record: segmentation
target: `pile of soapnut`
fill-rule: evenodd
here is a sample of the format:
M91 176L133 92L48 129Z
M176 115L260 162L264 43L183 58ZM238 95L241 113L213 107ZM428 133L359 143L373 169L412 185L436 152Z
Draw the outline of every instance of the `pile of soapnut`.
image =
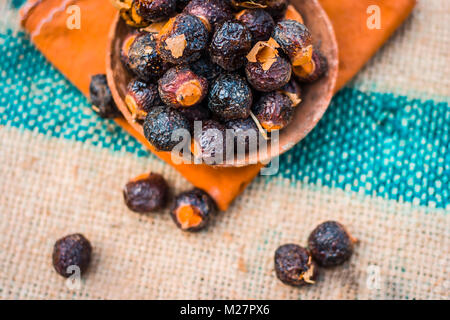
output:
M301 84L315 82L328 71L327 59L313 43L311 35L300 14L285 0L111 0L131 30L124 40L121 49L121 61L133 76L128 85L124 101L134 120L143 124L145 138L159 151L171 151L180 141L172 138L173 130L183 129L193 133L194 121L202 121L200 134L194 133L191 151L206 161L225 154L225 131L232 128L237 135L253 133L259 138L270 139L271 133L284 128L291 122L296 108L301 102ZM317 276L317 264L328 267L341 264L351 256L355 240L339 222L329 221L318 226L309 236L307 249L294 244L281 245L275 253L275 273L283 283L297 286L314 283ZM166 207L169 197L169 187L163 176L156 173L142 174L128 182L123 190L124 200L130 210L140 213L156 212ZM205 228L217 209L214 200L203 190L195 188L177 195L173 201L170 212L175 224L184 231L198 231ZM56 271L67 278L69 263L77 265L84 271L89 263L92 249L89 241L82 234L73 234L58 240L54 248L53 261ZM105 75L94 75L91 80L90 95L94 110L103 118L113 118L119 114L108 87ZM234 149L250 152L249 139L234 138ZM224 135L220 139L207 133L211 129ZM288 10L295 19L285 19Z
M301 102L301 84L314 82L328 70L327 60L318 47L313 45L312 37L300 14L285 0L193 0L189 1L171 0L112 0L124 21L131 27L131 31L124 39L121 50L122 63L133 77L127 87L125 102L134 120L142 123L145 137L159 151L170 151L184 141L181 136L176 140L171 134L176 130L181 129L191 133L193 138L188 147L192 153L208 164L215 164L223 160L230 147L226 145L226 129L234 130L235 135L246 134L258 138L270 139L271 133L285 128L292 120L296 108ZM232 151L243 150L245 154L256 149L254 145L249 148L249 139L236 139ZM194 121L201 121L201 129L193 133ZM286 19L287 10L293 11L289 16L296 19ZM213 129L215 136L210 134Z

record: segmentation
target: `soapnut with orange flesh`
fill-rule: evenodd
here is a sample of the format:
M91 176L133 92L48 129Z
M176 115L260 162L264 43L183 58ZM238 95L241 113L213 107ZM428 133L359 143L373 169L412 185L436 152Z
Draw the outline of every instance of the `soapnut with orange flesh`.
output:
M161 99L167 105L176 108L190 107L199 103L205 98L208 90L208 80L196 74L185 65L181 65L169 69L166 73L158 82L158 89Z
M184 231L194 232L202 229L206 227L211 217L216 211L216 206L213 200L207 193L200 189L196 188L183 192L176 196L171 211L171 217L179 228Z
M286 55L288 55L293 66L298 66L303 65L311 61L313 49L312 42L312 38L311 34L306 26L297 21L291 20L281 20L275 27L272 34L272 38L278 43Z

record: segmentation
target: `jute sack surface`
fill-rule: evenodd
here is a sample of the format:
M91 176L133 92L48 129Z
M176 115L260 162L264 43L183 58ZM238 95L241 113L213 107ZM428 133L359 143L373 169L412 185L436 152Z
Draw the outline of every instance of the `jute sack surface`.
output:
M18 65L12 66L7 53L1 54L0 144L0 298L110 299L118 298L171 299L365 299L449 299L450 233L448 186L448 150L450 114L448 110L449 82L443 75L448 68L449 36L444 24L448 19L448 1L421 1L410 21L403 27L354 82L353 86L367 93L369 100L376 104L379 96L373 89L393 95L406 94L416 100L399 105L406 110L413 109L418 113L399 113L395 119L401 127L428 128L423 137L427 142L405 140L409 171L389 159L401 157L396 153L372 161L371 166L389 160L378 174L358 175L359 166L353 166L354 172L347 172L361 188L361 193L355 192L353 179L348 186L341 184L335 168L320 167L322 154L311 153L302 169L295 157L326 128L331 132L336 128L326 116L307 140L281 159L282 174L257 178L226 212L220 213L206 231L198 234L186 234L177 230L166 211L144 217L130 212L123 204L121 189L129 178L149 170L162 173L176 192L189 188L189 184L170 167L153 157L143 157L133 141L125 139L114 127L99 124L81 98L75 102L84 116L79 127L74 119L66 119L71 130L66 129L66 123L45 114L29 115L36 110L27 105L44 104L52 98L54 108L65 104L72 91L57 92L68 84L55 74L56 82L38 75L50 73L50 66L34 63L38 77L34 94L42 89L42 101L35 101L24 92L15 93L21 88L19 78L7 77L9 68L13 67L31 77ZM276 279L273 269L273 252L279 245L289 242L305 245L308 234L319 222L331 219L341 220L360 241L351 260L341 267L323 271L316 285L298 289L283 285ZM79 289L72 289L52 270L51 253L54 241L64 235L79 231L90 239L94 247L93 262ZM357 110L359 98L349 89L334 102L331 113L338 107ZM381 126L393 116L388 112L386 117L367 120L364 125L386 130L383 138L395 140L397 132ZM330 159L342 157L348 163L356 162L371 146L358 153L342 154L329 142ZM15 40L16 32L1 30L3 49ZM375 184L373 176L388 177L385 187L377 184L377 192L371 190ZM349 135L341 145L346 151L358 137ZM48 133L56 120L54 132L62 129L64 135ZM27 51L24 56L41 61L34 53ZM407 187L413 177L412 195ZM399 100L389 98L383 101L388 104ZM337 117L342 122L350 119Z
M208 299L353 299L376 298L399 299L448 298L448 276L449 220L442 209L429 209L327 188L310 186L299 183L292 185L280 178L267 181L259 177L226 213L219 214L206 232L189 234L178 231L166 211L148 216L131 213L124 206L120 191L127 178L147 170L149 164L141 158L122 154L111 154L108 150L99 151L78 142L68 142L19 132L15 129L1 128L0 135L2 146L0 174L7 183L0 184L1 219L0 266L0 298L78 298L101 299L131 298ZM351 260L341 267L323 271L316 285L299 289L283 285L276 279L273 268L273 254L278 245L290 242L304 244L309 233L320 221L335 219L345 224L360 241ZM51 252L54 241L61 235L81 231L92 242L94 249L92 265L78 290L71 290L62 278L55 273L51 264ZM176 192L186 189L187 185L172 168L156 160L150 167L165 176Z

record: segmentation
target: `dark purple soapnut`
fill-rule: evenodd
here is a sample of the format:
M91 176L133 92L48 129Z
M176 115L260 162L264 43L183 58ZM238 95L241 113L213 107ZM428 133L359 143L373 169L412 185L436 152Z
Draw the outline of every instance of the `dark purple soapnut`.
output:
M103 118L108 119L114 118L120 116L120 113L114 101L109 87L107 83L106 74L97 74L92 76L89 88L90 94L90 100L93 105L93 109L99 116Z
M224 163L226 156L226 130L225 126L218 122L214 120L206 120L201 122L201 130L196 130L197 128L194 129L194 149L192 150L195 156L199 157L207 164L211 165L220 164Z
M150 173L150 174L137 177L126 184L123 190L123 194L125 203L130 210L140 213L147 213L157 211L164 208L167 202L169 188L164 178L160 174L154 173Z
M176 0L133 0L133 5L135 6L137 14L147 21L160 21L166 19L175 14L177 5Z
M53 265L57 273L67 278L74 274L77 272L75 268L79 268L80 274L83 274L87 270L91 260L92 247L89 241L81 234L74 234L68 235L56 241L54 245L52 257Z
M254 106L252 110L254 114L263 128L269 132L276 130L280 130L284 128L292 121L295 109L294 108L291 99L287 96L278 91L274 91L263 95L259 100Z
M312 37L307 27L299 22L292 20L283 20L278 22L273 31L272 38L278 43L285 54L288 55L293 65L296 66L303 63L308 60L308 50L312 50Z
M308 250L295 244L286 244L281 246L275 251L275 260L274 258L276 275L279 280L288 285L295 286L313 285L318 275L318 269L313 260Z
M252 39L253 43L260 41L267 41L270 37L274 29L275 23L272 17L269 13L264 10L260 9L246 9L239 12L236 16L237 20L245 24L250 31L252 35Z
M216 24L225 21L233 19L233 15L231 9L229 5L226 1L220 0L191 0L182 12L196 16L202 20L206 25L208 30L212 30Z
M254 89L264 92L270 92L279 89L288 83L291 77L292 72L292 68L290 62L286 59L280 56L275 57L275 62L271 65L269 69L264 70L264 64L258 61L254 62L248 62L245 69L247 79Z
M350 258L353 252L354 242L356 241L347 231L343 225L335 221L326 221L315 228L310 235L308 239L308 246L314 259L320 266L327 267L331 267L343 264L346 261Z
M212 61L227 71L235 71L244 65L246 60L246 56L251 49L252 43L252 37L250 32L246 26L241 22L230 20L217 25L210 45L210 55Z
M239 119L229 120L225 122L225 126L227 130L232 130L234 137L234 147L235 153L239 156L258 151L258 145L262 138L258 129L254 121L251 117L243 119ZM244 154L240 154L243 150Z

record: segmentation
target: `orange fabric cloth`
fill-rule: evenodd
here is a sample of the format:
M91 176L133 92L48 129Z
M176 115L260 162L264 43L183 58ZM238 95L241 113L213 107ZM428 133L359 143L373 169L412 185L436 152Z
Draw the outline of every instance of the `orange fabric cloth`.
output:
M108 33L116 11L108 0L30 0L21 10L22 24L29 33L32 41L41 52L77 87L87 96L91 75L105 72L105 59ZM340 63L340 70L336 91L353 77L412 11L416 0L337 0L320 0L331 19L338 39ZM238 196L259 172L262 165L255 165L239 168L215 168L204 165L176 165L171 162L170 154L163 152L156 152L144 138L122 119L116 119L117 123L154 152L160 158L170 164L194 185L207 191L215 200L221 210L225 210L236 196ZM368 17L367 8L374 3L380 7L382 28L378 30L370 30L365 26ZM71 12L66 10L73 5L80 7L81 19L80 29L69 29L66 24Z

